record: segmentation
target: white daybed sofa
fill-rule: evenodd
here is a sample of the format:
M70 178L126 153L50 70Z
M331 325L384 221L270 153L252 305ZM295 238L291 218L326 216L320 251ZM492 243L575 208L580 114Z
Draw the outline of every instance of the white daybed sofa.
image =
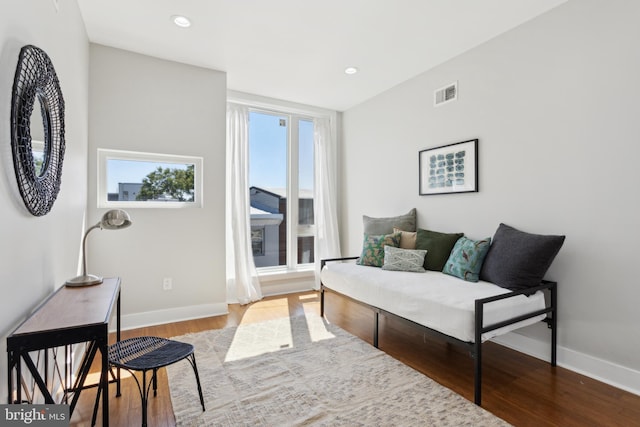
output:
M474 402L481 406L482 342L516 329L541 321L546 322L551 331L551 365L556 366L557 316L557 282L541 279L564 241L564 236L543 236L524 233L501 224L493 239L497 247L495 254L502 252L508 254L492 258L489 268L504 267L506 271L518 266L519 260L512 257L519 256L529 264L536 264L528 243L521 247L512 238L530 237L543 241L546 253L539 257L541 264L534 269L541 277L537 279L526 271L524 277L530 284L514 289L509 289L484 280L470 282L439 271L427 271L420 273L388 270L354 263L359 257L326 259L321 261L321 316L324 316L326 291L337 293L372 309L375 313L373 338L374 346L378 347L378 324L379 314L406 322L426 332L435 334L450 342L463 345L468 349L474 360ZM527 265L519 265L524 270L530 270Z

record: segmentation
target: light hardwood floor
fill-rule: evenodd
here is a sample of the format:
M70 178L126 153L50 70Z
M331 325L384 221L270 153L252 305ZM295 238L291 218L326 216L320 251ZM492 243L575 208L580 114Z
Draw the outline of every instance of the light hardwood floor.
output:
M605 426L640 426L640 396L623 391L560 367L552 367L547 363L493 343L485 343L483 357L483 407L515 426L560 426L564 427ZM379 348L470 400L473 400L473 361L463 349L425 336L417 330L381 316ZM231 305L227 315L125 331L122 338L146 335L167 337L290 316L298 316L307 312L319 314L319 297L315 291L266 298L259 302L247 306ZM326 316L327 320L372 344L373 312L333 293L326 293ZM115 384L110 387L110 416L112 426L139 426L141 422L141 404L138 390L133 378L124 378L121 397L115 398ZM175 426L165 369L159 371L158 396L150 399L148 413L150 427ZM94 389L83 392L71 422L72 426L89 426L96 393ZM92 379L97 382L97 372Z

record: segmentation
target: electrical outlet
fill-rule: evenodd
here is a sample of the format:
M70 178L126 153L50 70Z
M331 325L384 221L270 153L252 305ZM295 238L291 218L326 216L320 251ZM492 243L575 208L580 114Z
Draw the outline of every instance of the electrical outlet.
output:
M163 281L163 290L172 290L172 278L164 278Z

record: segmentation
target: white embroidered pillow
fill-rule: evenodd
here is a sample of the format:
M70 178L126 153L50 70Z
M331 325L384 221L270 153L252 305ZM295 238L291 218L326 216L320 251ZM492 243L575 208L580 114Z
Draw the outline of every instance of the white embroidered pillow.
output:
M423 265L427 251L418 249L405 249L393 247L388 245L384 247L384 262L382 266L383 270L401 271L420 272L426 272Z

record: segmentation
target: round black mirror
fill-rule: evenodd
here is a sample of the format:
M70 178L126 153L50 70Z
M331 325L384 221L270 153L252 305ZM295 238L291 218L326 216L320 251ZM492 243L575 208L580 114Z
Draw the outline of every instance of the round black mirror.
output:
M14 168L20 193L27 208L34 216L46 215L51 209L60 189L65 144L64 135L64 102L58 79L51 60L43 50L28 44L21 49L13 85L11 116L11 138Z

